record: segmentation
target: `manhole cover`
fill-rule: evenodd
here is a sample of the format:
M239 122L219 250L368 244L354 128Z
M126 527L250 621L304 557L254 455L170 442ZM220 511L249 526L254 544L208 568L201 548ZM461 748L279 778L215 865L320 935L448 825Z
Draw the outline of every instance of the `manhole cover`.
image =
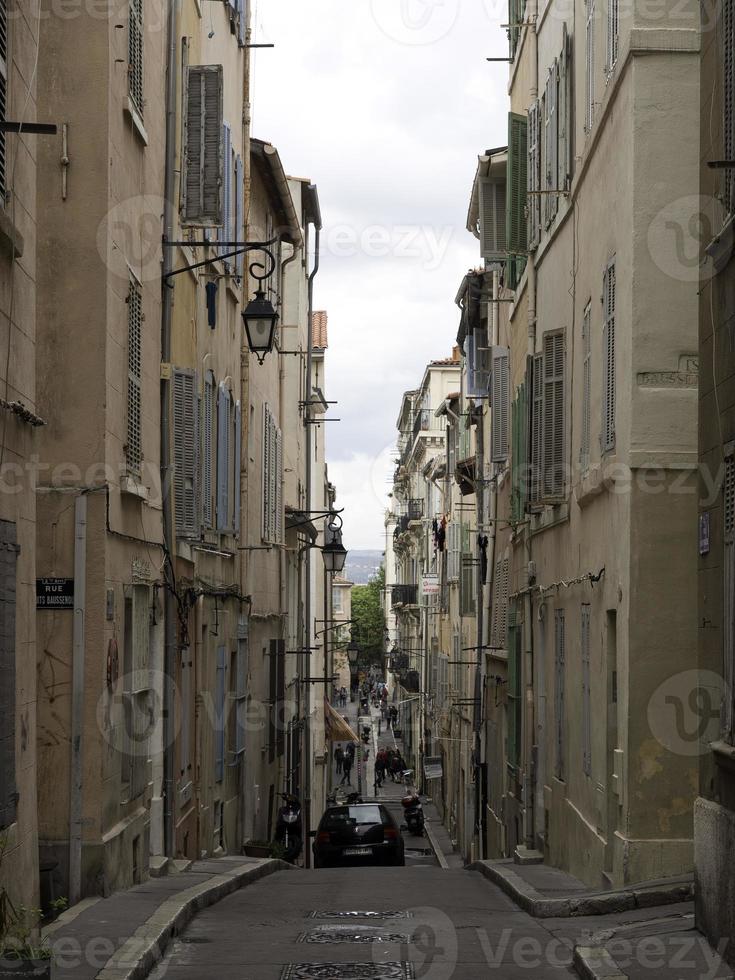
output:
M412 967L409 963L391 962L379 965L368 963L344 963L340 964L310 963L288 964L281 975L281 980L414 980L415 975Z
M360 911L346 910L317 910L311 912L310 917L320 919L352 919L356 918L377 919L411 918L411 913L407 911L393 910L386 910L372 911L364 910Z
M353 924L347 925L321 926L299 936L299 942L328 944L343 943L410 943L410 937L402 933L393 933L371 926Z

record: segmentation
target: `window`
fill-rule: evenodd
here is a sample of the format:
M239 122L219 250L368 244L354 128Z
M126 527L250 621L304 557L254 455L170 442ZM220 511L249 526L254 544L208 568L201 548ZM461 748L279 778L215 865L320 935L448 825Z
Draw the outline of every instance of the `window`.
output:
M732 744L735 740L735 443L731 443L726 447L724 460L725 470L723 486L724 571L723 624L723 663L724 682L722 728L725 739Z
M735 93L735 0L722 0L723 72L723 130L724 144L723 148L724 160L735 161L735 109L734 105ZM731 213L735 208L735 168L723 169L723 203L727 212Z
M217 65L185 67L184 104L183 114L184 124L182 159L182 197L181 216L182 224L208 227L223 225L223 204L224 162L223 139L224 130L223 113L222 65Z
M268 405L264 403L263 412L263 467L263 521L262 536L264 541L276 544L280 543L282 539L283 516L282 491L282 436Z
M202 466L202 486L203 526L207 529L212 529L214 523L213 468L214 458L216 407L215 386L214 374L210 371L206 373L203 400L203 407Z
M452 521L448 524L447 531L447 557L448 565L447 578L449 582L457 582L460 576L461 536L461 524L456 521Z
M595 113L595 0L586 0L586 38L585 61L585 129L588 133L592 129Z
M507 254L506 231L506 184L485 178L480 181L479 190L479 215L481 250L482 257L489 262L498 261L505 261Z
M15 780L16 766L15 746L16 690L16 574L18 548L16 524L0 519L0 828L8 827L16 821L17 797Z
M509 609L508 666L507 738L507 763L514 768L519 769L521 764L522 734L522 625L518 623L515 603Z
M511 519L517 521L523 518L528 490L528 462L527 457L528 433L527 384L525 380L518 388L517 397L512 403L511 416L512 447L511 456Z
M123 675L123 746L121 780L124 798L133 801L142 794L147 784L149 745L152 711L149 678L149 660L151 591L148 585L133 585L125 599L124 620Z
M473 551L471 543L472 532L466 526L462 528L462 538L460 593L460 615L465 616L474 616L476 611L477 579L477 559Z
M508 26L508 33L510 48L510 56L513 60L517 49L521 33L521 25L524 21L525 9L525 0L509 0Z
M583 771L585 775L591 776L591 678L590 653L590 606L587 602L581 606L581 650L582 672L582 732L583 754Z
M128 36L128 88L130 99L140 116L144 115L143 65L144 55L143 10L143 0L130 0L129 9Z
M508 595L509 573L509 558L503 558L496 562L493 586L493 598L491 618L491 633L490 644L493 649L505 650L507 645Z
M221 782L224 778L225 740L226 726L225 696L226 688L226 672L227 664L226 647L222 645L217 648L216 656L215 701L214 735L215 747L215 782Z
M235 236L233 232L233 204L232 193L233 171L231 129L228 123L224 122L222 132L223 158L224 162L223 205L223 224L221 242L230 242L234 240ZM219 246L218 252L221 257L235 250L230 246L224 244ZM232 263L232 259L224 260L225 266L228 270Z
M490 377L490 361L485 330L468 330L465 340L465 350L467 365L467 395L476 398L482 398L487 397ZM429 415L428 410L425 416L427 420L427 428L429 423Z
M543 354L539 353L533 356L531 377L532 383L531 418L531 450L530 495L531 501L538 502L542 499L543 491Z
M8 97L8 31L7 0L0 0L0 120L5 120L6 116ZM0 130L0 206L5 206L6 184L6 146L5 133Z
M125 448L125 454L127 470L134 475L140 475L142 456L141 421L141 339L142 317L142 294L139 284L131 279L129 285L128 304L128 342L127 417L127 440Z
M543 354L534 356L532 439L532 500L539 502L558 500L563 494L565 485L564 446L565 440L565 356L563 331L545 334L543 338Z
M505 462L508 458L509 411L510 386L509 369L509 349L495 346L492 350L491 424L491 458L493 462Z
M529 249L533 250L538 246L540 237L541 201L541 195L538 193L541 189L541 106L537 99L528 111L528 200L527 204L528 222L527 236Z
M607 65L606 65L608 76L612 73L618 58L619 42L619 0L608 0L607 41Z
M508 250L510 255L509 268L510 279L508 284L510 288L515 288L520 279L525 261L524 256L527 250L527 228L526 207L528 183L527 171L528 163L527 131L528 127L528 117L510 113L509 120L507 181L506 204L506 227Z
M564 610L557 609L554 615L555 639L554 647L555 653L555 719L556 737L555 774L558 779L563 780L565 769L564 765L565 743L564 735L565 729L565 617Z
M558 188L558 153L559 147L557 110L559 87L559 74L558 61L555 60L549 71L546 84L545 97L545 117L544 122L545 134L544 187L547 192L543 195L544 203L544 221L547 229L550 225L558 211L558 196L555 192Z
M232 395L224 383L220 383L218 390L217 431L217 530L221 533L231 532L233 525L233 506L232 477L234 458L233 411Z
M175 368L173 374L174 479L175 522L177 534L184 536L199 536L198 482L199 460L199 411L196 374L193 370Z
M582 327L583 359L583 388L580 456L580 465L583 472L587 471L589 467L591 418L591 305L589 301L584 311Z
M343 611L343 603L342 590L339 586L332 589L333 603L333 613L342 615Z
M601 447L603 452L612 450L615 446L616 377L615 352L615 312L616 278L615 263L613 259L609 264L605 273L603 289L604 321L603 346L603 390L602 394L603 412L601 435Z

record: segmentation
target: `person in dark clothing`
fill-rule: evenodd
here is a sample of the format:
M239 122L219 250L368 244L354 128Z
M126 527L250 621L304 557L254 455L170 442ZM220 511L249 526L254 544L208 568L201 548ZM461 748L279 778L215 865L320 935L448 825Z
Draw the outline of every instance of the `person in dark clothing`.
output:
M353 756L346 752L343 761L343 776L340 785L352 785L350 777L353 763Z
M344 759L344 752L341 746L337 746L334 753L334 757L336 766L336 772L339 776L342 772Z

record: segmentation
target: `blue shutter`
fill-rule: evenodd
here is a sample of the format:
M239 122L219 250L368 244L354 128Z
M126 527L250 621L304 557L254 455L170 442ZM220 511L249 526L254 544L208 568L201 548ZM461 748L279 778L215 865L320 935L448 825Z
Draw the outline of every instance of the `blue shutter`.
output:
M225 731L225 691L226 669L226 646L218 646L217 651L216 680L215 729L215 782L221 782L224 777Z
M242 421L241 418L241 406L238 400L235 406L235 431L234 464L235 473L234 478L234 534L239 536L240 528L241 484Z
M244 241L244 233L243 229L244 219L244 178L243 163L241 157L237 156L235 164L235 226L233 239L239 241ZM244 273L244 254L240 253L236 258L236 272L238 277L242 278Z
M221 382L218 392L218 402L217 451L217 530L221 532L230 531L230 524L228 519L229 505L229 467L229 392Z

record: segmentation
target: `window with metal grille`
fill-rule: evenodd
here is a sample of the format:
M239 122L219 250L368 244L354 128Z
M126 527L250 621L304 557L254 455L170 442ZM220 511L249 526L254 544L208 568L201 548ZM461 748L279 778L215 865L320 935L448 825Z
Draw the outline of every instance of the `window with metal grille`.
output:
M555 759L555 773L557 778L561 780L565 778L565 666L565 617L564 610L558 608L554 615L555 639L555 726L556 736Z
M591 302L588 302L584 312L582 327L583 359L583 379L582 412L580 455L580 465L583 472L588 471L590 456L591 410Z
M0 120L4 121L6 117L7 106L8 66L8 23L7 0L0 0ZM4 131L0 131L0 206L4 206L7 187L6 182L6 140Z
M129 7L128 38L128 90L131 101L140 115L144 115L144 49L143 16L143 0L130 0Z
M601 447L603 452L612 450L615 446L616 379L615 348L615 321L616 273L614 258L608 265L604 276L603 295L604 317L603 352L604 361L603 370L603 413L601 435Z
M582 674L582 735L583 757L583 774L590 776L592 771L591 754L592 748L591 727L591 697L590 624L591 608L589 603L583 603L581 609L581 652Z
M585 130L590 131L593 125L595 112L595 0L586 0L586 27L585 50Z
M607 62L606 69L609 76L612 72L618 59L619 41L619 0L608 0L607 37Z
M723 154L726 161L735 161L735 0L722 0L722 37L723 93L722 97L723 107ZM722 170L722 192L723 202L727 212L731 213L735 208L735 168L727 168Z
M140 476L142 457L141 407L141 352L142 330L142 292L139 284L131 279L129 285L128 302L128 351L127 364L128 368L127 387L127 440L125 448L126 465L129 472Z
M724 571L723 578L723 665L724 687L722 708L721 727L725 739L731 743L735 742L735 443L729 443L725 450L723 492Z
M0 829L8 827L16 821L17 802L16 783L16 734L15 730L16 710L16 587L18 546L16 524L0 519Z

